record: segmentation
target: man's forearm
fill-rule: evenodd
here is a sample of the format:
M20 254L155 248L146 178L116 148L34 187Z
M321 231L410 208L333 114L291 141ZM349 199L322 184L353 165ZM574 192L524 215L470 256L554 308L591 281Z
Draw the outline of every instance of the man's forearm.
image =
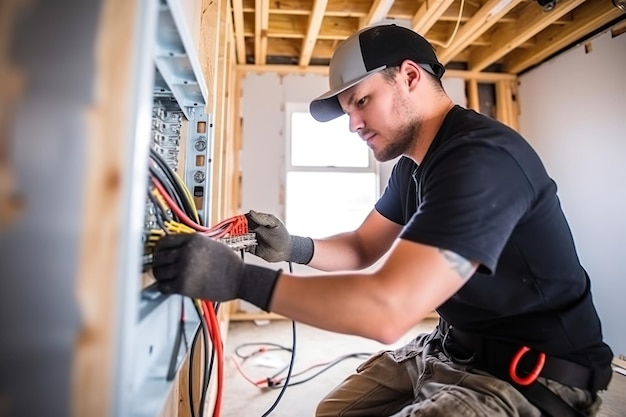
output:
M348 232L321 239L314 239L314 250L313 257L307 265L313 268L324 271L358 270L369 266L375 262L378 258L367 254L363 248L358 236L355 232Z

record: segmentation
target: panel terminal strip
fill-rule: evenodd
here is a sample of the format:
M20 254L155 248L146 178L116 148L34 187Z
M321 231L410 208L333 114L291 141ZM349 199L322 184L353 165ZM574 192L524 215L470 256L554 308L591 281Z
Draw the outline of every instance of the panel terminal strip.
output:
M210 115L203 112L199 109L195 109L189 112L190 116L187 134L187 143L185 173L185 181L192 194L199 217L203 225L208 225L211 218L209 199L211 195L211 183L212 143L212 124L210 120Z

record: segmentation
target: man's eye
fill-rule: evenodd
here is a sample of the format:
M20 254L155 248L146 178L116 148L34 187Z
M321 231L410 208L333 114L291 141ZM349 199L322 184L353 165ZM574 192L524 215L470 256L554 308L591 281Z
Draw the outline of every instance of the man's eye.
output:
M361 98L361 99L357 101L357 107L361 108L362 107L364 106L367 100L367 97L365 97Z

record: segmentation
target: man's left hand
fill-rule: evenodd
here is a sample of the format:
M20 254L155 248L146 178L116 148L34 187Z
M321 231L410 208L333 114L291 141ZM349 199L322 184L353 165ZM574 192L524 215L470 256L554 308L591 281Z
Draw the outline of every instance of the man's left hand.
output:
M262 267L246 264L237 256L233 250L224 244L197 233L181 234L167 235L160 239L156 246L153 261L153 274L158 283L158 289L164 293L178 293L192 298L205 299L216 301L226 301L238 298L246 300L265 310L269 307L275 284L280 272Z

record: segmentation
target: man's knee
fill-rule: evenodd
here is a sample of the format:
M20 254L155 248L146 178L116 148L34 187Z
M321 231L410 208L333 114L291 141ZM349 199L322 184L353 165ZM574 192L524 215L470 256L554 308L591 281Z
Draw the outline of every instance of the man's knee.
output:
M325 397L317 406L315 412L315 417L337 417L341 416L340 411L342 410L338 410L336 404L332 400L328 400Z

